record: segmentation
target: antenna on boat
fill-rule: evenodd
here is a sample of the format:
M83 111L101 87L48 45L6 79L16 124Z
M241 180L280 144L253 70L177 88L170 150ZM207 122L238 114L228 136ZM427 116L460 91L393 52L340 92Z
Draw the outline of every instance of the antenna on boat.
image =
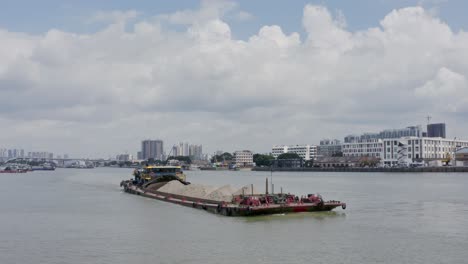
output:
M274 189L273 184L273 178L272 177L273 173L273 169L272 165L270 165L270 169L271 175L270 176L271 180L270 183L271 181L271 185L272 195L273 193L273 187Z

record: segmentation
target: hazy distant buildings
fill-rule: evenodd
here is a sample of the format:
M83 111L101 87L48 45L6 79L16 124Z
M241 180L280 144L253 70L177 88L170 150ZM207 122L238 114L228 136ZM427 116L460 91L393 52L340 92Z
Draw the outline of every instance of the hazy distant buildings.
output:
M253 166L253 155L252 151L248 150L243 150L241 151L235 151L234 156L234 160L236 164L237 167L249 167Z
M427 137L437 137L446 138L446 127L445 123L439 123L435 124L428 124L427 127Z
M324 139L320 141L320 145L318 146L317 147L317 156L320 157L330 157L342 154L342 145L340 140L334 139L332 140L328 139Z
M277 145L272 147L272 153L273 157L278 158L279 155L286 153L293 153L297 154L302 158L305 160L309 160L314 159L317 157L317 146L313 145L288 145L290 146L282 145Z
M53 159L54 158L54 154L53 153L45 152L28 152L27 157L27 158L32 159L49 160Z
M202 145L198 145L190 144L186 142L181 142L178 144L173 146L171 152L171 156L187 156L194 160L202 160L203 156Z
M133 159L133 155L129 154L120 154L116 156L116 160L119 161L123 162L132 161Z
M145 160L149 159L162 160L163 158L163 141L161 140L143 140L141 146L141 159Z
M202 145L190 145L189 148L189 156L194 160L203 160L203 156Z
M24 149L0 149L0 158L5 159L24 158L25 156L25 154Z

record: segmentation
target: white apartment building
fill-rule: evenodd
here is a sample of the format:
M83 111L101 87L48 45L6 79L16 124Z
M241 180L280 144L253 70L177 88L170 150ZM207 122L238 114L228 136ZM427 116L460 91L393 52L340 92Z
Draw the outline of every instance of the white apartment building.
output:
M317 156L317 146L313 145L292 145L288 146L282 145L272 146L272 156L276 159L280 155L284 153L295 153L305 160L315 159Z
M427 160L440 160L445 158L449 155L453 158L456 150L464 147L468 147L468 141L460 140L455 140L443 138L425 137L405 137L397 139L385 139L382 163L388 165L405 164L409 164L416 161Z
M351 143L343 143L342 148L343 156L348 157L372 157L381 158L382 153L383 149L383 139L363 139L361 140L356 140Z
M382 164L387 165L408 164L419 161L426 160L440 160L446 158L448 153L453 158L455 150L464 147L468 147L468 141L447 139L443 138L423 137L403 137L399 138L379 139L370 139L356 140L351 143L343 143L343 155L347 157L375 157L381 159Z
M234 155L234 159L237 167L249 167L253 166L253 155L252 151L247 150L244 150L240 151L235 151Z

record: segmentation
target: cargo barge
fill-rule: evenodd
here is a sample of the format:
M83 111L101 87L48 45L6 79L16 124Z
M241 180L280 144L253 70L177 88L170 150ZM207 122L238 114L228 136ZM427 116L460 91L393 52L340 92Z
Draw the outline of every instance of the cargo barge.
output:
M190 185L185 180L185 175L182 176L177 167L153 166L134 173L135 178L130 180L124 181L120 184L123 188L125 192L175 204L202 210L209 212L226 216L250 216L291 213L325 211L330 211L338 207L346 210L346 203L338 201L324 201L320 195L314 194L309 194L305 196L299 197L292 194L280 193L268 193L268 179L266 179L266 188L265 193L261 194L254 193L253 185L247 193L243 191L233 195L230 200L210 199L172 193L164 192L164 186L176 182L185 185ZM167 170L171 170L170 174Z

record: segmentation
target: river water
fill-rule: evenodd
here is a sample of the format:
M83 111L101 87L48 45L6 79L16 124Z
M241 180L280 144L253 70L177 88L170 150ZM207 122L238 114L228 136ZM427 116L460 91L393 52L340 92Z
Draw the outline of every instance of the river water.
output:
M98 168L89 170L59 169L53 172L33 172L25 174L0 174L0 264L19 263L273 263L468 263L468 174L339 173L321 172L294 173L276 172L272 175L276 191L282 186L284 191L297 194L320 193L326 199L347 201L348 209L324 213L307 213L247 218L228 218L193 209L123 193L119 187L120 180L130 178L131 169ZM218 186L229 184L236 187L253 183L257 189L264 190L265 177L271 178L270 172L245 172L187 171L188 181Z

